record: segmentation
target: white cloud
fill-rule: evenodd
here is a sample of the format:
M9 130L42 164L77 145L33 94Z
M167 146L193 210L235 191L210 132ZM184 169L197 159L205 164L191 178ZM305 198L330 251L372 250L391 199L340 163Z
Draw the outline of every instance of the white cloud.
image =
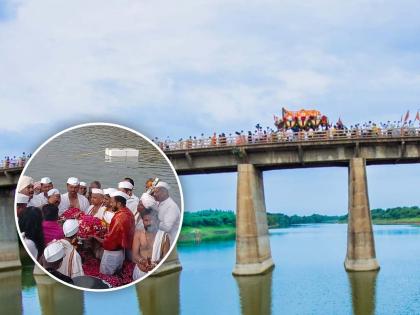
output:
M121 109L177 111L207 127L220 128L234 124L250 125L263 120L271 123L272 113L279 113L281 106L318 107L336 117L342 113L349 119L360 119L368 114L374 116L368 105L374 106L392 87L393 101L403 94L404 104L390 111L392 115L402 111L420 96L417 92L407 93L407 89L412 89L418 84L418 51L400 52L398 38L393 31L403 29L409 34L414 33L420 25L407 10L407 6L391 3L358 1L343 5L342 1L305 2L297 5L295 1L267 1L255 3L244 1L179 1L172 5L162 1L70 1L58 3L51 1L20 2L14 18L0 21L0 105L3 113L0 117L0 128L4 130L17 130L21 124L40 124L55 120L65 120L94 115L104 117L122 114ZM390 43L385 35L393 34L394 42ZM9 117L19 117L19 124ZM335 108L336 104L343 105L344 109Z

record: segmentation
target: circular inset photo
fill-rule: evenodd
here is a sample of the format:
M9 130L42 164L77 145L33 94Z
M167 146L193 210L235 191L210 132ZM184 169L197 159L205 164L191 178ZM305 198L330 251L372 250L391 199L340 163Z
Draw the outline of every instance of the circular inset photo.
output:
M180 182L173 166L161 150L150 140L140 133L119 125L103 123L93 123L75 126L53 136L38 148L27 163L18 182L15 199L16 223L22 243L30 256L43 271L59 281L75 288L93 291L107 291L125 287L144 279L163 264L175 245L181 228L183 215L183 200Z

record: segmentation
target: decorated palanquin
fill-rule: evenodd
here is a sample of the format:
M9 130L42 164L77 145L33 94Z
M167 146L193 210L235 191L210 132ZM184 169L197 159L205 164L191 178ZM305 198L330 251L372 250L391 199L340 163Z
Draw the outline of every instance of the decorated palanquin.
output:
M301 130L307 130L311 128L315 130L320 126L324 127L328 125L328 118L324 115L322 115L320 111L316 110L308 110L302 109L298 111L289 111L282 107L282 117L274 116L274 122L276 127L280 130L286 129Z

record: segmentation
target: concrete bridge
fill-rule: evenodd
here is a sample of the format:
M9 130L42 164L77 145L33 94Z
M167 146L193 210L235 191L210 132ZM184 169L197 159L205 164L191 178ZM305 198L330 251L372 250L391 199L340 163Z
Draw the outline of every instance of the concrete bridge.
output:
M398 130L397 134L393 131L382 134L356 134L340 133L332 135L325 132L314 137L301 137L300 133L288 138L268 138L263 141L238 143L226 141L220 142L216 145L187 145L171 146L170 150L165 151L179 175L201 174L227 172L237 172L237 189L236 212L237 216L236 249L236 263L233 273L237 275L250 275L264 273L274 266L271 255L264 196L263 170L340 166L348 168L348 215L348 232L347 253L344 264L347 271L364 271L380 269L376 257L367 185L366 165L409 163L420 163L420 135L418 130Z
M172 162L179 175L231 172L237 172L237 208L236 263L233 273L237 275L251 275L264 273L273 267L268 231L264 193L263 171L277 169L319 167L340 166L348 168L349 207L347 255L344 264L347 271L363 271L380 269L376 258L367 186L366 165L409 163L420 163L420 135L417 129L396 132L387 132L382 136L375 134L331 134L323 133L308 137L297 134L290 138L275 137L252 143L237 143L225 141L213 146L188 146L164 151ZM0 236L0 269L20 267L13 211L13 192L22 168L0 169L0 221L1 225ZM180 269L175 251L171 256L170 269ZM165 273L170 270L161 270Z

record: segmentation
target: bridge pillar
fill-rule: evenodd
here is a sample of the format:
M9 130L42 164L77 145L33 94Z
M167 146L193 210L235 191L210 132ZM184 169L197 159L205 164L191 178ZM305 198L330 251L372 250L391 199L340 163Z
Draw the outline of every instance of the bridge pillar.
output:
M372 224L368 195L365 159L361 158L351 158L349 166L349 198L348 221L347 253L344 265L347 271L364 271L377 270L380 268L376 259L375 248Z
M254 167L252 164L238 164L237 190L236 235L236 264L233 271L233 275L252 275L261 274L273 268L274 266L271 256L271 252L269 240L266 210L265 205L263 182L262 172Z
M10 269L20 268L21 264L19 255L18 238L15 221L14 212L14 187L4 187L0 188L0 271Z

